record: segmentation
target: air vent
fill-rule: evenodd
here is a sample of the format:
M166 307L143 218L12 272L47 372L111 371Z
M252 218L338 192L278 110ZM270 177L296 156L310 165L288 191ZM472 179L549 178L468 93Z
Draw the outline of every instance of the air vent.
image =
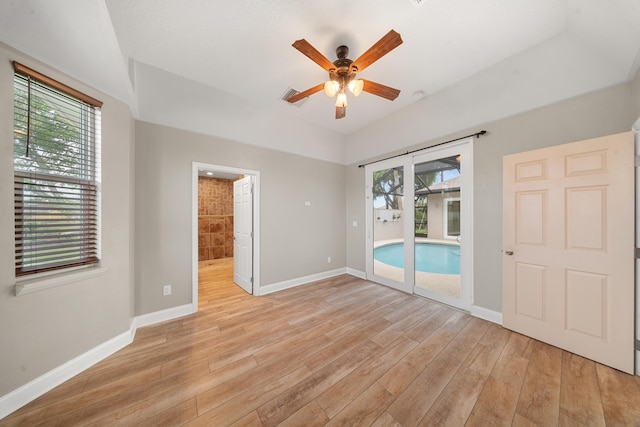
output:
M282 100L288 104L291 105L298 107L302 106L309 98L308 97L301 100L293 104L290 103L286 100L288 99L292 96L297 94L300 93L300 92L292 88L288 88L288 89L281 97Z

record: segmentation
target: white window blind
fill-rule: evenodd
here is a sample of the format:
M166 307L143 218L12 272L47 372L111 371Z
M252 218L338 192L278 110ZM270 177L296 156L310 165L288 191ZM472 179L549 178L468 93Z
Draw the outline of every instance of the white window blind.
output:
M17 276L98 263L100 255L99 233L100 179L100 158L99 147L100 125L100 107L102 103L21 65L14 62L14 194L15 216L15 270Z

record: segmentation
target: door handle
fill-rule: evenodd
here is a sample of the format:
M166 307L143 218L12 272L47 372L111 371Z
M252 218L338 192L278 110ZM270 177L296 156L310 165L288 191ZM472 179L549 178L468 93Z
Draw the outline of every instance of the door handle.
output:
M504 251L506 255L510 256L514 254L514 252L512 250L508 249Z

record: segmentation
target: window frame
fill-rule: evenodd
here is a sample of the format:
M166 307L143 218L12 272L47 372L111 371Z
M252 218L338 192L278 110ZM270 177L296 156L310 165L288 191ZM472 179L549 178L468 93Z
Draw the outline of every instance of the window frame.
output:
M443 237L446 239L454 240L459 238L461 233L460 214L461 216L461 199L459 195L457 196L449 197L445 196L443 199L443 233ZM458 235L453 235L449 234L449 202L453 203L458 202L459 206L457 213L458 213L458 223L459 221L458 230Z
M75 107L81 116L86 113L89 121L88 133L84 127L75 130L77 135L83 135L78 138L81 154L72 158L72 166L78 168L72 177L60 171L44 166L28 167L21 163L15 151L21 131L17 128L18 118L18 111L14 109L14 213L16 294L24 290L28 283L43 277L47 278L56 274L73 272L76 276L78 270L90 267L99 267L101 255L101 229L100 142L102 102L81 92L14 61L14 106L17 98L18 90L22 90L23 81L27 81L27 99L24 104L29 112L33 104L31 99L33 83L53 93L53 97L63 97ZM69 237L68 243L59 234L52 245L55 249L73 248L79 255L67 262L63 259L54 265L45 261L35 261L26 266L23 260L23 253L38 253L37 245L38 237L31 240L36 245L28 244L25 236L30 237L24 225L27 214L23 209L24 203L28 199L42 202L33 209L53 213L49 217L57 216L78 225L78 234ZM74 195L68 197L57 195L52 196L42 195L46 191L37 189L50 188L58 185ZM68 201L75 202L79 207L72 208L73 213L62 212L68 207L55 208L48 205ZM43 129L31 123L30 113L26 120L27 131L26 138L36 129ZM70 150L74 149L64 137L56 138L59 134L47 139L68 142L63 149ZM49 287L61 280L48 278L45 284L41 282L38 288ZM24 189L29 179L33 184L30 197L25 197ZM46 228L46 221L56 222L48 218L35 227ZM59 109L62 101L58 100L54 107ZM55 154L51 151L41 150L47 154ZM41 190L41 196L35 195ZM89 160L84 159L85 154Z

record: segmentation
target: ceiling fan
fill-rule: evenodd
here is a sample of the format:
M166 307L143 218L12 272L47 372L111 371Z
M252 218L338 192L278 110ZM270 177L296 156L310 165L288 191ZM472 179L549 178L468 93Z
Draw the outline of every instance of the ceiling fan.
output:
M359 57L353 61L347 58L349 50L347 46L339 46L336 50L337 59L333 63L304 39L296 41L291 45L305 55L329 73L329 79L325 82L289 97L286 101L293 103L301 100L324 89L326 95L330 97L336 96L336 110L335 119L345 118L346 113L347 101L345 89L348 88L354 96L358 96L363 91L379 96L392 101L399 95L400 90L367 80L355 78L357 74L398 46L403 42L399 33L391 30Z

